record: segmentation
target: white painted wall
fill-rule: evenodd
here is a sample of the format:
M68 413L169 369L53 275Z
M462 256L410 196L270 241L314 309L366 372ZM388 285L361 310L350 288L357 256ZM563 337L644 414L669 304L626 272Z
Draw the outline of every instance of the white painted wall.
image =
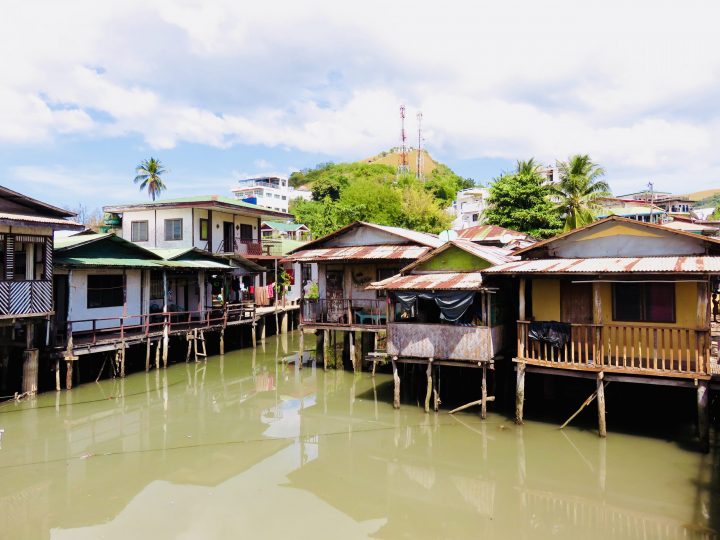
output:
M385 231L368 227L358 227L339 236L331 239L323 243L321 247L336 247L359 246L386 245L402 245L412 243L408 240Z
M189 208L160 208L156 210L131 210L124 212L122 222L122 231L121 235L124 239L132 241L131 230L131 223L134 221L148 221L148 242L135 242L143 247L172 248L192 247L192 210ZM183 240L165 241L165 219L183 219Z
M123 315L123 306L100 308L87 308L87 276L100 274L109 275L122 275L123 270L94 269L90 270L80 269L74 269L70 272L69 285L68 321L72 321L110 317L119 317ZM141 270L127 270L126 293L127 315L136 315L141 313L142 309L141 296L142 287ZM116 319L108 321L101 321L97 322L97 328L108 328L119 325L119 321ZM73 324L73 331L88 330L92 329L92 323ZM125 324L140 324L140 317L125 319Z

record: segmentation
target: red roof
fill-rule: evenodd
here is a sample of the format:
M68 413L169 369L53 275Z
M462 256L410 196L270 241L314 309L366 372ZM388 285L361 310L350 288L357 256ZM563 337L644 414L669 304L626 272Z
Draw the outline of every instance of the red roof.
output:
M396 260L400 259L411 260L416 259L426 254L430 249L429 247L408 245L376 245L372 246L362 246L304 249L287 256L283 261L304 262L310 262L364 260L378 260L391 259Z
M529 237L525 233L493 225L478 225L468 228L457 230L458 238L468 240L475 242L483 242L490 243L494 242L501 243L509 243L510 240L523 239Z

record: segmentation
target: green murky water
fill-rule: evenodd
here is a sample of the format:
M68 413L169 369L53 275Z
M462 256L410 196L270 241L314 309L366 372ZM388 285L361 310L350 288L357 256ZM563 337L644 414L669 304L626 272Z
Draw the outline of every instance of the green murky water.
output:
M528 423L520 429L498 414L483 422L472 412L452 417L445 413L427 415L411 404L392 410L390 376L319 371L309 365L300 370L282 360L293 351L295 335L267 339L264 349L235 351L202 364L176 365L165 371L134 374L125 380L83 385L68 393L40 395L34 402L0 407L0 429L4 430L0 452L0 539L313 538L584 538L714 538L718 517L718 496L711 488L711 459L667 441L611 433L607 440L599 440L592 432L570 429L560 432L551 424Z

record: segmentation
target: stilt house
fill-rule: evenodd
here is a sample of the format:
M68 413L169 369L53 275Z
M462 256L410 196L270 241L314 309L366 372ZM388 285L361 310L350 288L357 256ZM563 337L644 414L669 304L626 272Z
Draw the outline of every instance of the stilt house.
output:
M0 350L0 389L4 394L15 390L6 384L8 371L15 372L17 365L13 361L23 350L22 363L22 393L33 393L37 391L39 348L45 347L47 332L39 332L42 324L48 322L53 313L53 232L57 230L82 230L82 225L69 221L75 214L31 198L4 187L0 186L0 259L2 263L2 271L0 277L0 332L3 344Z
M603 387L602 380L695 386L697 381L700 410L706 410L708 380L718 372L716 355L712 354L711 298L717 289L720 270L720 241L652 224L614 216L515 252L522 259L486 269L486 276L515 276L519 281L519 312L517 328L518 389L523 390L525 371L597 377L599 392ZM518 395L519 421L522 417L522 398Z

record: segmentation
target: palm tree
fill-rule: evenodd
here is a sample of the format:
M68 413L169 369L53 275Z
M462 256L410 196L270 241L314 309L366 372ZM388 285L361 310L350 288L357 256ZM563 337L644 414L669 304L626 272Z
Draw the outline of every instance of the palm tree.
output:
M527 176L532 176L539 175L541 166L533 157L528 160L517 160L516 165L516 169L515 174Z
M143 160L136 168L137 175L134 179L134 183L140 183L140 191L147 189L149 195L153 201L167 188L161 178L161 176L165 171L160 161L152 157L148 160Z
M567 161L559 163L559 172L560 180L551 187L551 196L557 203L559 209L565 217L564 232L587 225L595 221L600 199L611 195L608 183L602 179L605 173L604 169L592 161L588 155L577 154L569 157Z

